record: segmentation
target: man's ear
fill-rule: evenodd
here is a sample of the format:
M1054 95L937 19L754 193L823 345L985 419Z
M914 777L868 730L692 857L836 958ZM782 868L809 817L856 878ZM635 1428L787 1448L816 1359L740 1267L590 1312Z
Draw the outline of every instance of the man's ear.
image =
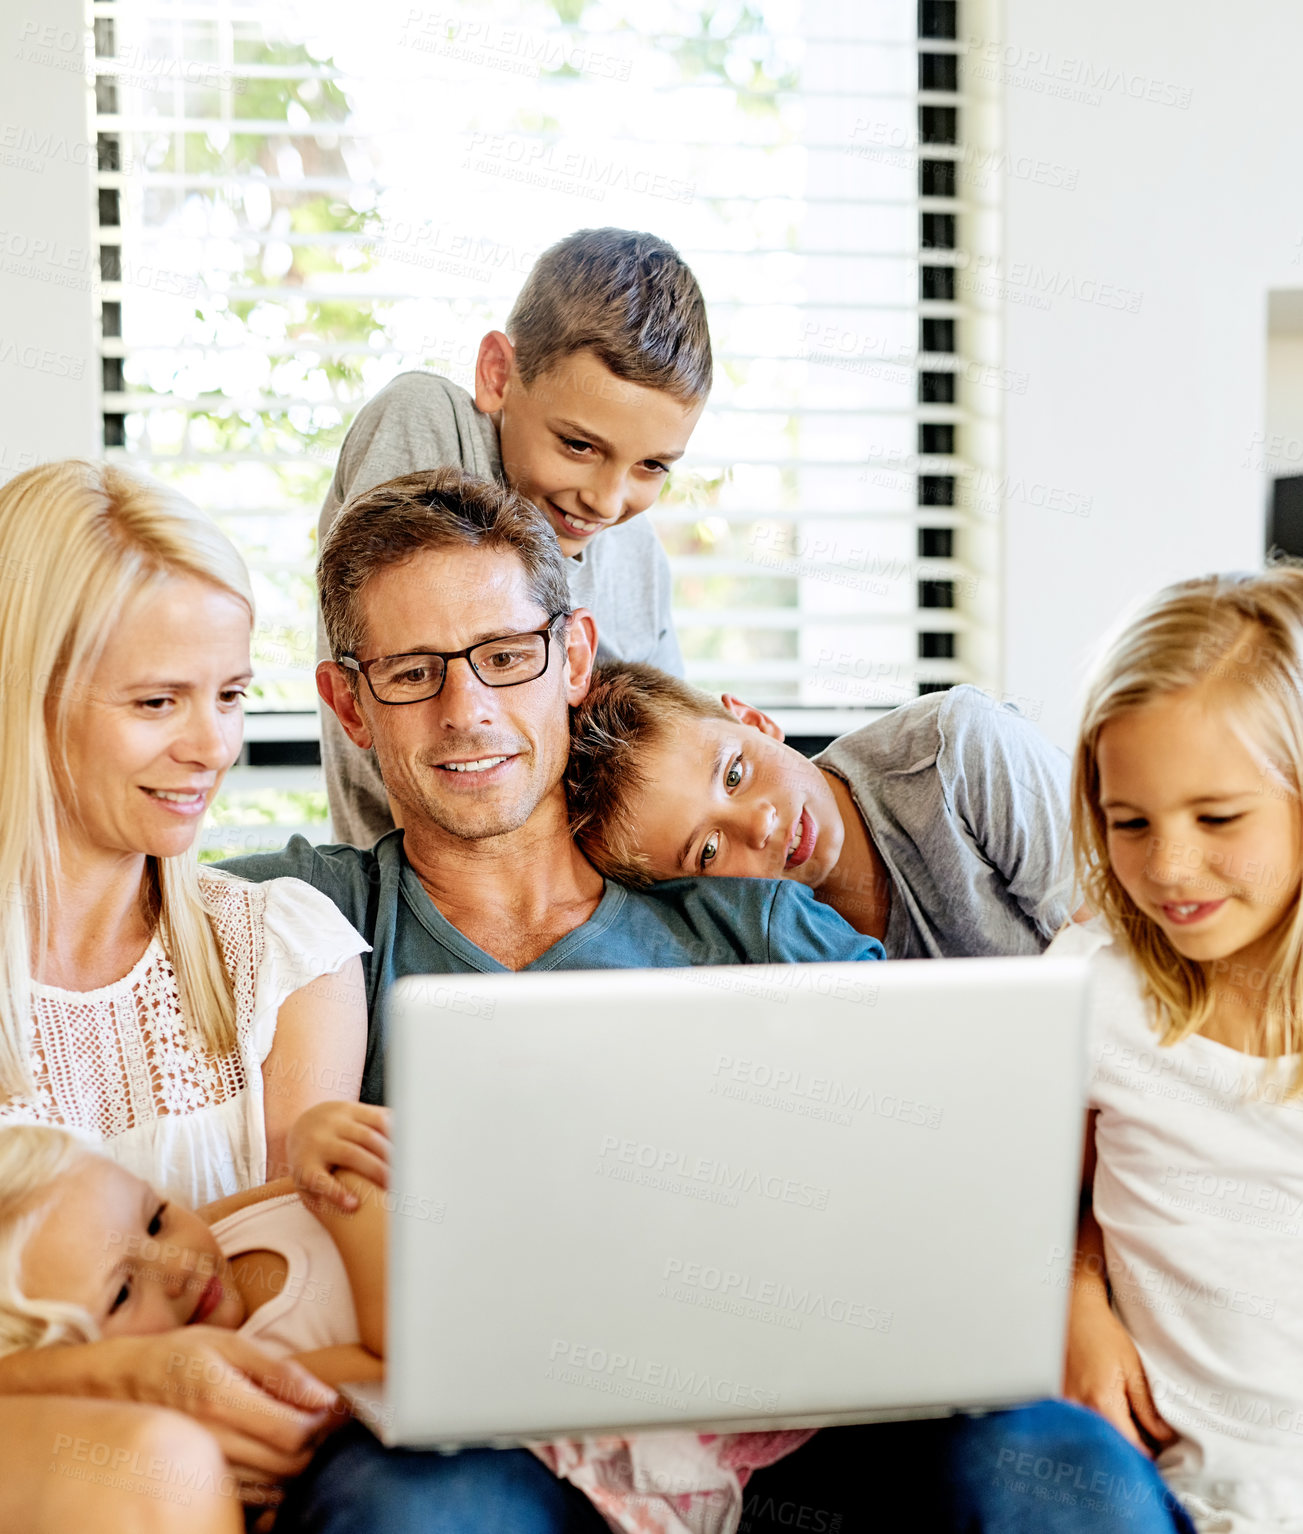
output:
M581 607L575 609L568 622L563 640L566 671L566 699L569 706L574 707L582 701L590 688L598 641L596 622L590 610Z
M723 694L721 701L726 710L741 722L756 728L769 737L779 742L783 741L785 737L783 729L771 718L761 711L730 694Z
M345 670L334 661L320 661L317 666L315 676L318 693L336 715L351 741L361 749L370 749L373 743L372 735L358 709L358 700L354 694Z
M476 362L474 399L476 407L481 413L490 414L501 409L506 388L513 371L515 362L514 345L503 331L491 331L482 338Z

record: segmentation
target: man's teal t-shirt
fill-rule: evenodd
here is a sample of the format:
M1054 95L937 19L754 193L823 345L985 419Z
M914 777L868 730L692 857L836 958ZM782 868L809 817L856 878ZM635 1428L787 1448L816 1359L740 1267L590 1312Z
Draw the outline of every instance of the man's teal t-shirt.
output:
M637 892L609 882L593 915L525 968L531 971L870 960L884 957L882 944L853 930L834 910L817 902L810 890L789 880L683 878ZM302 879L329 897L373 949L361 957L366 973L370 1029L361 1097L364 1102L383 1102L385 1031L380 1000L395 979L408 975L505 972L505 967L467 939L438 912L402 852L402 831L393 831L367 851L349 846L315 846L297 836L280 852L233 858L219 865L229 873L258 882L287 875Z

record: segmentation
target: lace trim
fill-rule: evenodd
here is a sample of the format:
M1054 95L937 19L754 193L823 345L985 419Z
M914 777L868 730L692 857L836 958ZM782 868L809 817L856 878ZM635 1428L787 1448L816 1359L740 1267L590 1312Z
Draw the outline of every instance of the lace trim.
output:
M126 975L101 987L88 991L71 990L38 982L32 982L32 994L70 1000L75 1003L91 998L105 997L132 988L139 980L154 958L164 955L159 937L155 932L141 957Z
M228 1101L247 1090L255 1066L249 1050L257 978L264 950L265 888L216 875L201 874L200 890L235 988L238 1040L236 1052L220 1057L194 1044L181 1014L175 971L156 937L129 975L95 991L73 992L42 986L34 987L32 1059L36 1091L0 1104L0 1117L57 1124L108 1139L167 1115L183 1115Z

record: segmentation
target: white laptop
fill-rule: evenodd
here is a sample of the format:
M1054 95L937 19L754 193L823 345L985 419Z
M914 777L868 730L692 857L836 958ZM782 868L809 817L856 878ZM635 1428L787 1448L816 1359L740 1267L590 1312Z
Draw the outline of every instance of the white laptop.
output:
M388 1094L394 1118L386 1383L348 1389L358 1412L388 1444L449 1447L672 1425L737 1430L843 1423L995 1407L1058 1392L1081 1160L1085 962L1031 958L412 978L397 983L388 1002Z

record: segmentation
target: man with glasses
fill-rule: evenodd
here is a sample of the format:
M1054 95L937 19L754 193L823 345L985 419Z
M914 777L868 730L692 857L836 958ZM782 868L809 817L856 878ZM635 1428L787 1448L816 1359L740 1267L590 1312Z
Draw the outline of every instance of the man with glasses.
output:
M318 570L322 615L333 658L318 665L318 690L353 743L375 751L397 828L370 848L316 847L297 837L280 853L235 859L224 866L248 878L297 875L329 895L374 948L366 963L371 1023L362 1099L382 1101L384 1042L380 997L393 979L405 974L876 959L883 951L793 881L681 880L640 893L604 881L571 840L563 781L569 746L569 710L587 691L598 635L587 609L571 610L565 559L547 522L531 504L497 483L439 469L402 476L354 498L334 522L321 552Z
M571 606L565 558L549 525L531 503L497 483L440 469L403 476L352 499L331 527L320 554L318 574L323 622L333 658L318 665L318 689L353 744L374 751L397 826L367 851L350 846L315 847L297 837L280 853L233 859L223 866L249 879L298 876L330 896L373 949L365 956L370 1024L362 1100L384 1100L384 990L401 975L880 958L883 950L791 881L683 880L642 893L606 883L571 840L563 781L569 748L569 710L586 692L598 641L593 616ZM386 1450L353 1423L328 1442L289 1493L276 1525L287 1534L345 1534L361 1528L419 1534L597 1534L607 1526L584 1496L526 1450L471 1450L453 1457Z

